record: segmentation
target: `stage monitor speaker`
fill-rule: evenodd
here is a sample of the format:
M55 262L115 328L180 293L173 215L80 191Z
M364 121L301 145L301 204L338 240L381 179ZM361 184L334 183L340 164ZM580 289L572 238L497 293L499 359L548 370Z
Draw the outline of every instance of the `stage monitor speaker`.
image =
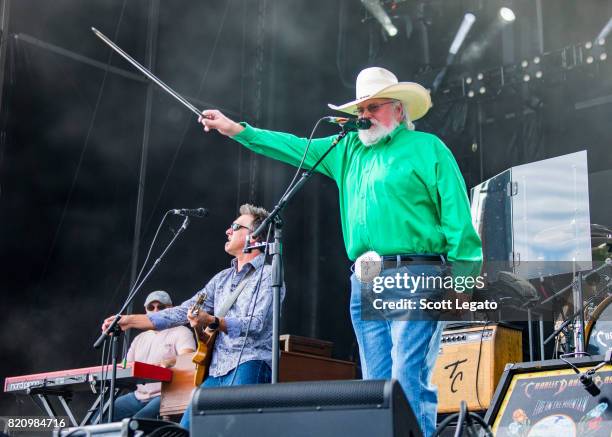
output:
M223 436L228 435L246 435L288 437L301 437L341 435L377 437L406 436L421 437L421 431L399 383L395 380L369 380L365 381L331 381L266 384L215 388L199 388L195 393L192 400L191 435Z
M87 436L102 437L188 437L189 433L184 429L172 422L149 419L132 419L128 418L118 422L89 425L79 427L63 428L54 430L53 437L62 437L66 436L75 437L83 437Z
M495 436L500 437L532 436L557 437L608 437L612 435L612 365L607 364L593 373L586 373L603 361L603 356L566 359L583 374L583 379L563 360L548 360L514 364L507 367L497 388L492 402L484 419L492 428Z

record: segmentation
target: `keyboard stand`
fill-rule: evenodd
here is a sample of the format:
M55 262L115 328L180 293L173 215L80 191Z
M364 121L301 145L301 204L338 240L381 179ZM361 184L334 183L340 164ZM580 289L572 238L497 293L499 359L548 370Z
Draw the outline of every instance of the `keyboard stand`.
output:
M107 399L102 410L102 418L105 417L110 405L110 400L107 395L110 390L110 386L106 386L103 391L97 396L84 417L79 424L69 404L73 394L71 391L54 389L45 387L30 387L27 392L37 405L51 418L57 419L67 416L70 421L70 426L74 427L87 425L94 414L98 412L100 403L102 398ZM61 406L62 411L59 415L50 400L50 397L56 398ZM99 415L93 424L102 423L104 422ZM116 389L117 395L121 389Z

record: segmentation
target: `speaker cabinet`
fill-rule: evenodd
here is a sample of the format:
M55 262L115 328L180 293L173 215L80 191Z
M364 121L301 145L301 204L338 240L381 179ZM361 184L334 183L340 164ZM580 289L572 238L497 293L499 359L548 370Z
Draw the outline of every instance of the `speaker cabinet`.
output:
M377 437L405 436L422 437L414 415L398 382L394 380L369 380L365 381L337 381L303 382L251 385L216 388L200 388L195 392L192 401L191 435L219 436L224 435L268 435L278 437L310 437L316 435L341 435Z
M465 400L470 411L480 411L485 410L489 407L497 384L500 379L506 364L522 361L522 332L516 329L500 325L489 325L478 326L468 325L459 329L447 330L443 332L440 352L434 370L432 379L438 390L438 413L449 413L458 412L461 400Z

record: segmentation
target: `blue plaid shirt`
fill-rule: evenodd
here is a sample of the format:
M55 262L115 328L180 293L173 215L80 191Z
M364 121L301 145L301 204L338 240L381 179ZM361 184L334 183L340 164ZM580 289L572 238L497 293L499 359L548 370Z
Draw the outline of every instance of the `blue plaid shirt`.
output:
M239 297L224 317L227 328L227 334L220 331L216 341L209 373L213 377L225 375L238 366L238 359L244 340L252 310L253 315L248 331L248 336L240 361L242 363L253 360L262 360L271 365L272 327L272 307L273 295L271 287L271 266L264 264L265 256L261 254L243 266L242 270L237 271L237 260L232 258L231 267L218 273L194 296L180 305L150 314L149 318L157 331L188 323L187 312L201 293L206 293L206 299L203 306L204 310L213 315L236 289L243 279L247 282ZM256 287L262 267L263 273L257 301L253 303ZM285 291L284 286L281 290L281 301L284 297Z

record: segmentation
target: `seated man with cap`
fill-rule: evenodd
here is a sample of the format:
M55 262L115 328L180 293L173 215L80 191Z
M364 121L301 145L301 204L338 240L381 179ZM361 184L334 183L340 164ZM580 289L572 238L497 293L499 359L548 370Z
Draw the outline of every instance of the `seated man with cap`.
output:
M157 365L161 365L166 355L177 355L195 352L195 342L191 330L183 326L177 326L159 331L151 329L137 335L132 342L126 358L128 362L138 361ZM159 415L161 387L161 382L138 384L136 390L121 396L115 400L114 415L114 420L118 421L128 417L141 418L155 418ZM167 292L159 290L150 293L147 297L144 306L148 316L173 306L170 296Z

